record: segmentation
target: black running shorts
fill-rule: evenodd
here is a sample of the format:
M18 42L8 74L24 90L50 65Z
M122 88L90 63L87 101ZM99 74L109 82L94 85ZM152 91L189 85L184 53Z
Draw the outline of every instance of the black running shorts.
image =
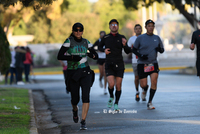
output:
M105 64L105 68L106 76L108 76L112 75L116 77L120 77L123 78L125 68L124 67L124 62L118 63L110 62L106 62Z
M105 63L105 59L98 59L97 62L97 64L102 65Z
M147 69L145 72L145 65L151 65L149 64L138 64L137 67L138 71L139 79L147 78L147 76L152 74L153 73L158 73L159 72L159 68L158 63L153 63L153 68L155 68L151 70L150 68L148 72Z

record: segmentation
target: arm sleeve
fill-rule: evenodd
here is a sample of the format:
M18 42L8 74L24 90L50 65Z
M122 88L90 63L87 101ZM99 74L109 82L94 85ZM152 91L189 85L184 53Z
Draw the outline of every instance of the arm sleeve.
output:
M160 41L159 46L159 52L162 53L164 52L164 46L159 36L159 43Z
M93 44L92 48L96 51L98 50L99 40L98 40Z
M141 55L135 47L133 45L132 52L139 57L141 57Z
M125 53L127 54L131 53L131 47L130 47L126 44L124 47L123 45Z
M69 48L70 46L70 44L69 39L66 39L66 40L61 47L58 53L57 58L59 60L69 60L67 58L69 57L66 55L65 54Z
M195 35L195 33L193 32L191 41L191 45L192 43L196 44Z
M128 46L126 42L126 45L124 46L123 47L126 54L129 54L131 51L131 47ZM121 37L126 39L125 36L123 36ZM122 43L122 45L123 45L123 44Z
M106 50L103 48L105 44L105 37L104 39L105 35L101 40L99 44L98 45L98 50L102 52L103 52Z

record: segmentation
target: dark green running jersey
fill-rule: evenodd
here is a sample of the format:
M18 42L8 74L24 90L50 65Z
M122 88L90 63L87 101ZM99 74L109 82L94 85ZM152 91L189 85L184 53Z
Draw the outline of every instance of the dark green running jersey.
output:
M92 45L88 40L83 38L81 42L79 42L75 41L73 37L68 37L70 38L67 38L63 45L63 46L68 48L67 52L64 54L69 55L78 55L82 57L82 59L78 62L72 61L68 61L68 69L73 70L77 69L78 68L84 68L88 66L87 57L87 52L88 48L92 47Z

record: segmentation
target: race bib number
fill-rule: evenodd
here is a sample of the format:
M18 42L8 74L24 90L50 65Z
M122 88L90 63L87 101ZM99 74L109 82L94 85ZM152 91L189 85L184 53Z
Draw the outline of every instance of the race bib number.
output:
M144 67L144 72L150 72L154 71L154 65L152 64L145 64Z

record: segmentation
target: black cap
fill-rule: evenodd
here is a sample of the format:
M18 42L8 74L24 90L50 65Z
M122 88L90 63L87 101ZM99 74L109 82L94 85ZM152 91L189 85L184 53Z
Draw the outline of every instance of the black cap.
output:
M153 20L150 19L145 22L145 26L146 26L150 23L151 23L155 24Z
M115 23L119 24L117 20L116 19L112 19L111 21L110 19L109 25L113 22L117 22Z
M72 28L73 31L77 29L77 27L80 27L80 29L84 30L84 28L82 24L78 22L74 24Z

